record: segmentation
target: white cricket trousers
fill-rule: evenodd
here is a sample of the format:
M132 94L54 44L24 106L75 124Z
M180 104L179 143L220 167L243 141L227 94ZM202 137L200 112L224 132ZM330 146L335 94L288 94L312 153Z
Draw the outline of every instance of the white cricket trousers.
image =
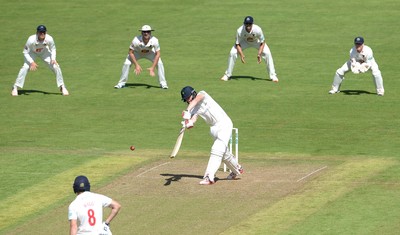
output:
M215 175L218 170L220 166L222 161L225 163L230 170L238 175L240 174L239 170L241 166L238 163L236 159L230 151L228 146L232 133L232 129L233 125L231 121L227 122L224 122L224 124L216 125L210 127L210 133L214 140L211 150L209 161L203 178L208 177L212 181L214 181Z
M349 60L340 67L336 72L333 81L332 88L335 92L339 90L341 84L345 78L345 74L351 70L351 60ZM372 63L370 70L372 71L372 76L376 90L377 94L383 94L384 92L383 79L378 65L374 59Z
M51 57L50 53L46 53L42 55L38 55L34 53L29 54L34 61L36 57L39 57L47 64L49 68L56 76L57 87L63 86L64 82L62 72L60 66L57 64L51 64ZM19 72L14 85L20 88L23 88L28 71L29 71L30 63L24 57L24 63L22 67Z
M272 56L271 52L267 44L265 44L261 57L265 61L267 73L269 74L270 79L276 79L276 73ZM236 45L234 45L231 50L229 54L228 61L228 67L225 73L228 77L231 77L232 75L236 60L237 60L238 56ZM244 42L240 44L242 51L250 47L255 48L257 51L259 48L259 46L250 44L246 43L248 42Z
M128 76L130 71L130 67L132 66L132 62L129 55L126 58L126 59L122 68L122 71L120 79L118 83L118 84L122 85L126 84L128 80ZM164 67L161 58L159 58L157 65L157 72L160 86L167 86L167 82L165 76ZM139 60L143 58L153 62L155 58L155 53L149 53L145 55L134 51L134 53L136 60Z

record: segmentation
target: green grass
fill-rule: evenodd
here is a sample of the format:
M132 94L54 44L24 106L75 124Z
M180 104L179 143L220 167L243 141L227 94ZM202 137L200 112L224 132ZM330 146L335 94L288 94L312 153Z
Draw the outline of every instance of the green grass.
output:
M190 225L194 234L237 233L245 234L313 234L394 234L398 229L399 213L393 209L398 204L399 152L399 83L394 55L400 49L396 41L400 37L398 21L400 4L394 0L356 2L311 0L253 1L166 1L154 0L142 2L122 1L0 1L3 10L0 19L2 59L0 65L0 173L1 189L0 234L29 234L26 228L35 224L30 232L61 234L68 230L66 209L73 197L71 186L75 174L88 174L94 189L122 201L124 208L113 224L115 233L130 234L125 228L137 227L136 234L154 234L168 227L168 234L190 233L185 225ZM127 196L129 182L118 188L121 177L149 168L169 155L180 127L181 111L186 107L180 100L179 90L186 85L205 90L221 104L240 131L240 158L244 165L276 166L327 161L330 169L279 199L260 194L268 203L253 207L243 198L237 206L243 209L243 215L226 223L235 205L223 205L222 199L213 202L214 190L202 188L197 197L178 187L174 190L183 190L179 200L146 193L149 189L141 185L144 195ZM130 42L143 24L150 24L155 30L154 35L159 37L169 90L158 89L158 80L145 73L137 78L131 70L129 81L140 85L118 90L112 89L118 80ZM71 96L62 98L56 86L54 75L39 61L39 71L29 73L24 87L25 95L10 97L10 89L23 62L22 50L25 42L39 24L45 24L57 44L57 59L61 66ZM251 15L263 29L272 53L280 81L277 85L266 80L265 65L256 63L256 50L245 50L247 64L236 63L234 76L253 76L254 80L242 77L225 83L218 80L226 69L228 53L234 42L234 33L246 15ZM356 75L348 74L342 86L343 92L333 96L327 94L335 71L347 58L354 37L361 34L372 48L383 75L386 95L377 98L370 74ZM194 167L197 175L202 175L212 142L205 124L201 122L186 134L179 157L200 160ZM342 168L358 162L355 171L344 171L350 175L331 181L331 175L339 176ZM210 213L207 209L219 208L214 227L205 218ZM150 62L141 60L142 67L150 66ZM174 172L184 174L188 168L183 168ZM157 216L150 226L147 222L152 216ZM136 145L135 153L129 150L130 145ZM318 202L310 199L306 196L319 197ZM171 229L171 217L176 221ZM233 185L231 191L241 190Z

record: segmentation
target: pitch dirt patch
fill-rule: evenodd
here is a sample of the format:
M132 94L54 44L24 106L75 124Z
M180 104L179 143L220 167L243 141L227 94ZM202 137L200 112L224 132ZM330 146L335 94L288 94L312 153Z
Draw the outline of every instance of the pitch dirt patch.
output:
M329 163L325 161L309 161L269 159L246 162L242 164L246 172L237 180L225 180L228 173L221 170L217 174L218 179L215 185L205 186L199 185L199 181L202 179L208 158L191 158L189 159L178 159L154 162L130 173L119 179L113 186L106 189L107 193L116 196L124 206L123 219L119 217L118 221L122 222L124 228L128 228L136 233L155 234L217 234L238 223L242 220L288 195L301 189L305 183L326 172L329 168Z
M264 162L244 163L243 166L246 172L237 180L227 180L228 172L223 172L222 167L217 173L217 180L216 184L209 186L202 186L198 184L202 179L208 159L175 159L170 161L161 161L152 163L132 172L121 178L115 183L120 185L118 189L120 195L128 194L132 195L145 195L152 196L167 193L168 196L178 196L195 194L198 195L207 192L213 192L215 197L220 194L234 193L236 197L244 196L249 198L249 194L259 195L274 195L279 197L299 187L304 183L314 178L324 171L328 167L326 163L316 162L312 163L308 162L292 162L288 164L288 161L268 160Z
M305 184L329 171L331 166L336 166L338 162L323 160L276 159L266 158L265 159L246 157L246 161L242 162L245 172L238 180L225 180L229 172L223 172L221 168L217 175L218 179L216 184L209 186L199 185L209 158L199 157L191 157L154 161L139 168L133 168L131 172L101 188L92 185L93 191L107 195L121 203L122 209L119 215L112 223L112 230L114 234L219 234L247 219L262 210L271 206L285 197L301 191ZM68 202L64 205L18 228L12 234L19 234L23 231L29 231L33 234L63 234L69 230L67 215ZM106 209L105 216L109 213Z

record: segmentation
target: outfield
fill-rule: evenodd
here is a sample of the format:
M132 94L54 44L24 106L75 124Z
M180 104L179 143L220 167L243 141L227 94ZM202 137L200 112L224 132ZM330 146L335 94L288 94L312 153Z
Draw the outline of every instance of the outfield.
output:
M0 0L2 7L1 25L0 116L0 182L0 234L68 234L67 207L74 198L72 187L74 177L79 174L88 175L94 191L105 194L119 201L124 208L110 226L114 234L397 234L400 229L400 211L396 208L400 204L399 111L398 104L400 83L397 79L395 57L398 50L400 2L393 0L353 2L312 0L250 1L209 1L157 0L138 2L126 1L47 1L25 2ZM186 85L205 90L217 100L229 115L240 132L240 160L246 172L238 181L225 181L226 173L218 172L219 182L211 187L197 185L207 164L211 141L207 126L201 121L185 134L181 151L175 160L168 159L180 128L181 112L186 106L180 100L180 89ZM145 73L137 78L131 69L127 88L117 90L112 87L117 83L130 42L143 24L150 24L156 31L152 34L159 38L169 90L158 89L158 80ZM54 75L39 61L39 71L29 73L20 97L10 97L11 87L23 62L23 45L39 24L45 24L57 47L57 59L61 66L70 97L62 97L56 87ZM280 82L276 84L266 79L265 66L256 64L256 50L245 50L247 64L236 63L233 79L227 83L219 80L226 68L228 53L234 41L234 34L246 15L253 15L256 24L262 27L272 53ZM365 37L365 44L371 47L382 72L386 92L384 97L376 96L370 73L359 75L347 74L340 94L328 95L334 72L346 60L354 38L360 35ZM141 60L142 67L150 66L149 62ZM128 150L131 145L137 146L134 152Z

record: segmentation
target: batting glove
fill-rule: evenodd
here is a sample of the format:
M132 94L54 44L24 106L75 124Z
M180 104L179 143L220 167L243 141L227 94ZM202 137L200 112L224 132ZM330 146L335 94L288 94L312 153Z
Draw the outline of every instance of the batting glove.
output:
M185 120L184 123L186 128L189 129L193 127L194 127L194 125L193 121L189 119L190 120Z
M184 110L182 113L182 115L183 119L188 120L191 118L191 114L188 110Z

